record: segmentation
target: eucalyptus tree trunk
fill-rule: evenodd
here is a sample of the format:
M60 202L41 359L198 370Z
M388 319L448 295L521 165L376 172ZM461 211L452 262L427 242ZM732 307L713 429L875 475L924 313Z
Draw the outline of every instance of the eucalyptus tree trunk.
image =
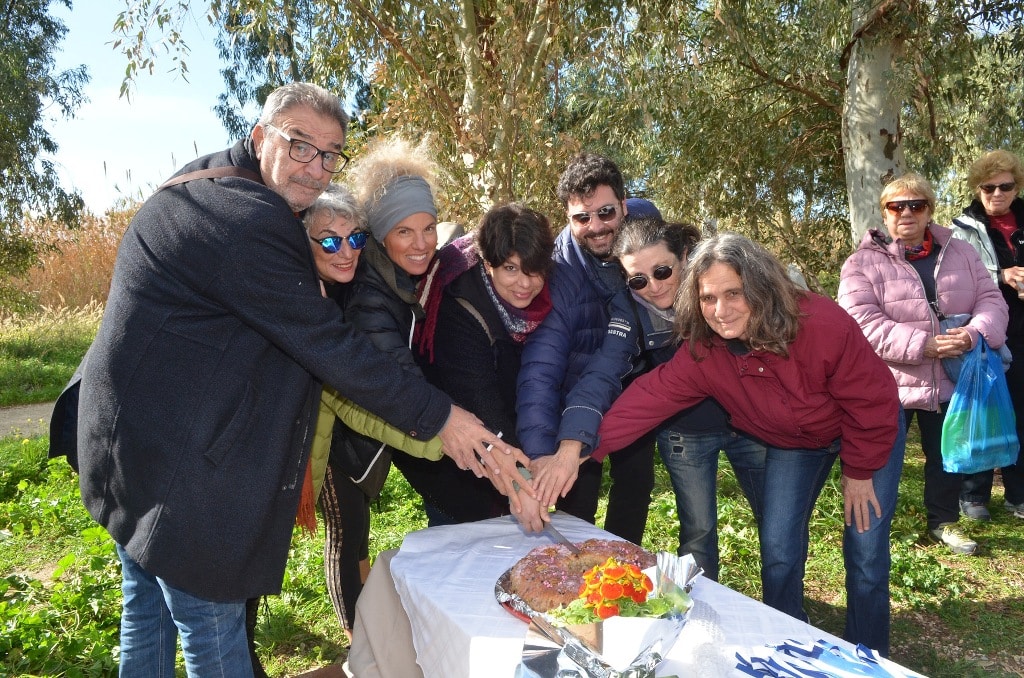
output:
M884 184L905 172L905 166L899 116L899 101L892 97L888 77L898 47L898 34L886 20L886 10L893 3L855 0L852 4L852 39L848 48L847 83L843 114L843 144L847 191L850 209L850 227L854 246L858 243L866 231L880 223L878 199Z

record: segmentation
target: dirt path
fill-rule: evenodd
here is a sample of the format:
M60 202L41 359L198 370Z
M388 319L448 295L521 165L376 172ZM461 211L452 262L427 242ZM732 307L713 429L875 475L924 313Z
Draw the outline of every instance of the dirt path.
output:
M53 409L53 403L42 403L30 405L0 408L0 438L15 435L24 435L31 436L43 434L48 434L49 419Z

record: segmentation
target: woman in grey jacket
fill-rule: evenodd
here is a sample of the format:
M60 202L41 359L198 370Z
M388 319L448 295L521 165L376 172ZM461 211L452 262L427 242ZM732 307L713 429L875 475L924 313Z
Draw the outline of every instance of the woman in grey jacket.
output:
M1017 196L1024 183L1024 167L1017 156L1007 151L997 150L985 154L971 166L967 180L976 198L952 224L953 237L967 240L979 253L1008 307L1007 345L1013 358L1006 375L1011 398L1015 410L1018 438L1024 441L1024 300L1020 296L1024 283L1024 200ZM966 476L960 494L960 509L968 518L987 521L990 517L987 505L991 497L993 470ZM1013 516L1024 520L1024 471L1018 462L1001 468L1004 491L1005 508Z

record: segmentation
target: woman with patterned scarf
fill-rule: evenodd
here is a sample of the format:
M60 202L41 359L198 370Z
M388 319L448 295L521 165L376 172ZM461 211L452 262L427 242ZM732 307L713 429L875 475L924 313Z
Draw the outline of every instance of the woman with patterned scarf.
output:
M942 359L967 354L982 336L994 350L1006 343L1007 307L976 250L963 241L951 237L951 230L932 222L936 195L926 178L911 172L888 183L882 190L879 203L886 230L869 229L857 249L843 265L837 301L857 321L876 353L887 363L897 383L907 429L916 417L924 456L924 498L929 536L955 553L974 554L978 544L958 526L960 491L964 476L942 470L941 439L946 410L955 386L941 364ZM942 331L942 318L962 314L970 318L966 325Z
M515 389L523 345L551 309L546 278L552 266L553 238L548 220L542 214L516 203L492 208L483 216L475 234L466 235L441 248L420 296L426 317L417 340L417 360L429 382L451 395L455 402L478 416L484 425L518 447L515 434ZM509 513L508 501L486 480L458 470L450 459L433 462L402 455L394 463L423 498L431 525L479 520Z

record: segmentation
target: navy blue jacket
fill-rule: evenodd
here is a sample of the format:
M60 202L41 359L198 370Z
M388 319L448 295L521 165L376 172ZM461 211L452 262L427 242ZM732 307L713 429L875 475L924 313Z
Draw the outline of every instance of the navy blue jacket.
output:
M671 359L677 347L671 327L656 328L650 312L635 300L625 285L612 299L609 305L610 319L602 346L579 381L568 396L562 418L563 426L572 428L575 434L572 439L584 442L584 452L592 450L597 444L597 432L603 417L628 381L639 374ZM728 415L714 399L708 399L679 413L664 425L672 430L690 434L728 431Z
M345 322L335 301L322 297L306 231L281 196L254 180L230 177L195 180L159 191L144 204L133 219L119 247L111 289L99 331L83 365L77 428L81 494L88 511L145 570L194 595L213 600L240 600L280 591L318 408L322 381L411 435L431 438L444 426L452 400L382 355L367 338ZM181 171L231 164L259 172L250 142L240 142L231 149L199 159Z
M571 421L562 420L566 398L602 345L609 321L608 303L620 287L610 288L598 273L597 266L620 268L617 262L602 262L582 251L573 238L570 228L566 228L556 237L554 255L555 264L550 283L552 309L544 321L525 343L517 385L517 431L522 450L532 458L553 454L562 439L579 439Z

